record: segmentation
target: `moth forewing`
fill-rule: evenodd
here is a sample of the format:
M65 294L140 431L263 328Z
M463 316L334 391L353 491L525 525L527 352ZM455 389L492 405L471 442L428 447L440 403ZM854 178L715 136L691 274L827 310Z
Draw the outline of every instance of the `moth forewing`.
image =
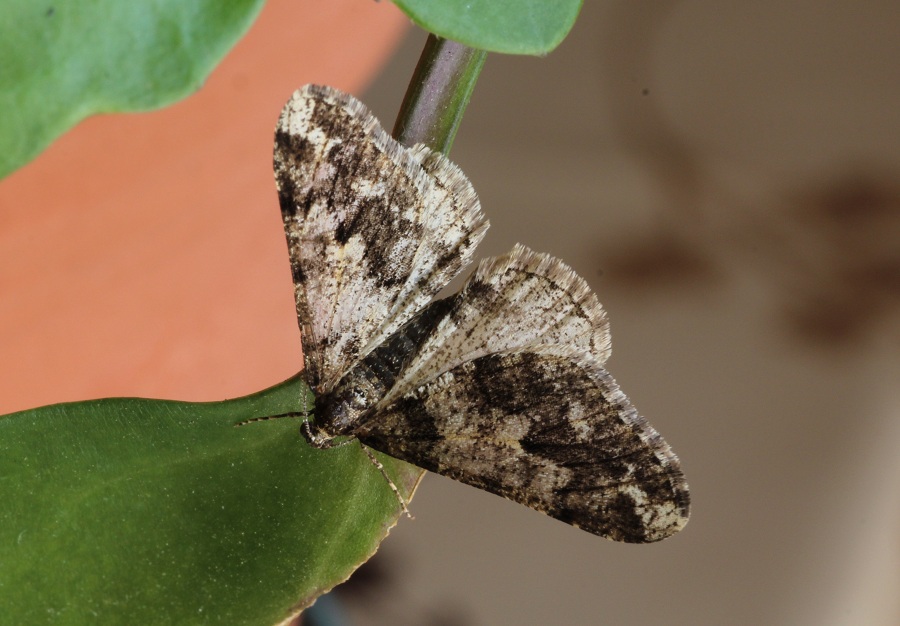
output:
M365 106L353 97L330 88L309 85L295 92L280 116L275 135L275 174L295 285L297 313L303 330L303 347L309 382L317 394L328 392L363 357L425 306L470 260L488 225L469 181L447 158L424 147L408 150L391 138Z

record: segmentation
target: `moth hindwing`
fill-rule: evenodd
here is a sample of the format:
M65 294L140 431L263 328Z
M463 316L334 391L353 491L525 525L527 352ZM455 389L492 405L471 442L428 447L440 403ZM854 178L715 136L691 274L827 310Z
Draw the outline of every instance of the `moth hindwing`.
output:
M442 155L423 146L403 147L391 138L359 100L328 87L307 86L297 91L283 110L276 129L274 164L302 334L306 379L316 396L314 421L304 433L309 442L323 448L335 436L351 436L381 452L516 501L595 534L619 541L648 542L665 538L684 526L689 516L689 494L678 459L658 433L636 411L603 366L611 350L606 314L585 281L559 260L518 245L507 254L483 260L458 293L442 300L431 301L470 261L488 226L472 187L460 170Z

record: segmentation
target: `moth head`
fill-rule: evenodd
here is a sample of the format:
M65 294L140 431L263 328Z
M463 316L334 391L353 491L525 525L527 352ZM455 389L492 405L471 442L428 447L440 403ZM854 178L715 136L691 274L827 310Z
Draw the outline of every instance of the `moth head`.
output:
M363 417L382 396L371 382L363 378L354 380L345 380L329 393L316 402L316 425L332 435L352 435Z

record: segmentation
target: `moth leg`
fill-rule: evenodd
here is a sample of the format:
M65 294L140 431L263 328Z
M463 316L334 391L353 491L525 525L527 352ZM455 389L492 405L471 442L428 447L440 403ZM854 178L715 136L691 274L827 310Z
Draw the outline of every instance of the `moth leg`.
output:
M408 509L408 504L400 493L398 488L388 475L382 463L375 457L370 448L361 442L360 441L360 446L367 455L372 463L381 473L394 493L402 508L404 514L410 519L414 519L413 518Z
M303 423L303 429L302 434L311 446L320 449L328 449L341 447L351 443L355 440L358 441L355 437L350 437L341 441L335 441L336 438L326 436L313 432L308 417ZM402 508L404 513L411 519L413 518L408 509L407 502L400 493L396 485L388 475L383 465L374 455L369 447L360 442L361 447L372 463L380 472L394 493Z

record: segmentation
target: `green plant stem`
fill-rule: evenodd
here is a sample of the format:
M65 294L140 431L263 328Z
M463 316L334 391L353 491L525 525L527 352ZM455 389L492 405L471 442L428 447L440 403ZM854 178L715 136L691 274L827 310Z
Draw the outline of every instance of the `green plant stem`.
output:
M431 34L428 38L404 99L392 135L404 145L422 143L445 154L449 154L464 112L484 63L487 53Z

